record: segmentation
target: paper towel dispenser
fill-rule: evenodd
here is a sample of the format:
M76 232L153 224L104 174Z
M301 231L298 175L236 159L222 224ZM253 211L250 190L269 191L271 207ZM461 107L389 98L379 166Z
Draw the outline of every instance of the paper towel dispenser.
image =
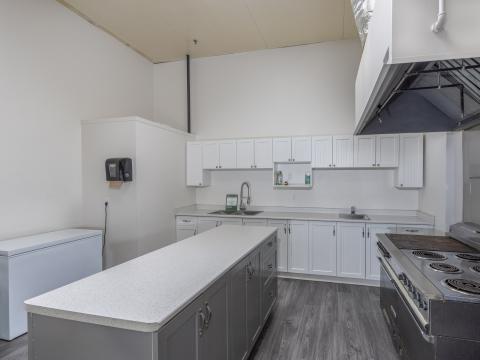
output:
M133 175L132 158L111 158L106 160L105 164L106 176L106 181L117 181L128 182L133 181Z

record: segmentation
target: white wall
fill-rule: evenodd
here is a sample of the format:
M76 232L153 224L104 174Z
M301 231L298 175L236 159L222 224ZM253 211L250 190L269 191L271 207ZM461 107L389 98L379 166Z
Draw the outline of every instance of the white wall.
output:
M272 184L272 170L256 171L218 171L212 172L211 186L197 190L197 204L212 204L225 205L225 193L240 193L240 186L243 181L249 181L252 186L252 206L286 206L301 207L344 208L355 206L361 209L418 210L418 190L398 190L394 188L394 172L390 170L314 170L313 175L313 190L274 190Z
M354 85L356 72L361 54L360 41L340 41L310 45L259 51L191 60L192 131L201 138L242 137L305 134L347 134L353 132L354 118ZM185 61L155 65L155 96L156 120L165 119L171 125L183 129L186 123Z
M21 235L82 224L81 147L81 131L80 120L114 116L139 115L149 118L153 117L153 65L136 53L53 0L2 0L0 4L0 117L1 121L0 140L0 151L4 175L1 182L0 193L0 239Z
M134 117L83 122L82 131L83 153L83 206L85 226L104 227L104 202L108 200L108 225L106 249L106 267L115 265L171 243L175 240L174 208L190 205L195 202L195 191L185 187L185 152L187 140L192 140L192 136L168 127ZM133 181L125 183L119 188L112 188L105 180L104 161L111 157L129 157L134 160Z
M154 66L154 120L187 132L187 88L186 61L173 62L165 63Z
M438 230L447 231L450 225L462 220L462 196L463 181L462 158L462 140L461 133L428 133L425 137L425 149L424 188L419 191L419 210L435 216L435 225Z

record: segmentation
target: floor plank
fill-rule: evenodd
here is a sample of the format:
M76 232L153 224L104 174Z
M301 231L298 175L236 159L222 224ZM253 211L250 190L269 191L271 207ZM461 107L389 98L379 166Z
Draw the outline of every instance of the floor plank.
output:
M352 285L285 279L279 279L279 300L276 308L268 322L249 360L270 360L274 359L291 360L399 360L393 346L380 310L378 288Z
M371 287L287 279L278 279L279 298L277 306L269 320L249 360L398 360L381 313L379 303L379 289ZM26 335L9 342L0 341L0 360L28 360L28 339Z

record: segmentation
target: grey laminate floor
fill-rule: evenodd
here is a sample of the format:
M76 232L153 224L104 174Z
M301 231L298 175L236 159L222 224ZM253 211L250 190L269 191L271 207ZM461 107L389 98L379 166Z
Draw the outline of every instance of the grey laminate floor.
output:
M295 280L279 279L279 299L278 304L249 360L398 360L382 317L379 305L379 292L378 288L340 284ZM0 342L0 360L27 360L27 336L23 336L10 342Z
M379 288L341 284L283 279L279 279L279 299L278 304L249 360L398 360L380 310Z

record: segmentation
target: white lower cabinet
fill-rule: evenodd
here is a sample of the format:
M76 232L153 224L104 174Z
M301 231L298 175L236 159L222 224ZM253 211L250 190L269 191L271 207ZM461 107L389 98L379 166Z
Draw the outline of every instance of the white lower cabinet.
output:
M366 279L373 280L380 280L380 265L377 256L377 242L378 240L376 234L379 233L386 233L390 232L396 228L396 224L367 224L366 247Z
M247 218L249 219L243 219L243 225L252 226L267 226L267 220L265 219L253 219Z
M337 271L336 267L337 263L337 251L336 228L336 223L332 222L310 222L309 225L309 273L313 274L335 276Z
M366 238L366 225L363 223L337 223L337 276L341 277L358 278L365 278L365 260Z
M274 227L278 228L277 235L277 270L283 272L287 272L288 270L288 220L269 220L268 225Z
M199 234L214 228L218 226L218 219L209 217L205 217L207 218L198 218L197 225L197 233Z
M288 221L288 271L294 273L307 273L308 271L308 232L308 221Z

